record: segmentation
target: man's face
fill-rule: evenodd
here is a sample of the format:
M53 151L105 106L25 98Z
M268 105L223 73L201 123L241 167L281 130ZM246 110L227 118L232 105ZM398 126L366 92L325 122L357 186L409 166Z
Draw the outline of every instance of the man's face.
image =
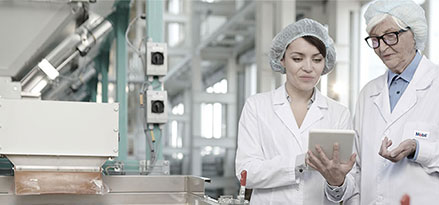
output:
M398 35L398 43L394 45L389 46L382 41L384 40L380 40L380 46L374 50L386 66L393 72L398 74L402 73L412 60L416 52L415 45L414 36L410 29L409 31L400 33ZM399 31L400 29L396 22L390 17L388 17L378 24L370 31L369 36L381 36L386 33Z

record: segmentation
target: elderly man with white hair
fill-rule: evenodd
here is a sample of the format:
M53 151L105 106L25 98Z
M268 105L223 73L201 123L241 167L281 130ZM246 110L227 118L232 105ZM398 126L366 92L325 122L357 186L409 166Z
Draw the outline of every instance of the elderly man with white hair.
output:
M365 40L383 62L388 69L386 73L371 81L362 89L357 104L354 120L354 127L358 135L357 142L357 169L358 179L355 185L349 182L345 187L355 186L359 192L361 204L398 204L404 194L409 195L411 204L437 204L439 200L439 108L436 104L439 100L439 68L420 53L425 47L428 30L424 10L411 0L378 0L371 4L364 15L366 20L368 36ZM338 200L330 194L330 198ZM349 196L353 193L345 193Z

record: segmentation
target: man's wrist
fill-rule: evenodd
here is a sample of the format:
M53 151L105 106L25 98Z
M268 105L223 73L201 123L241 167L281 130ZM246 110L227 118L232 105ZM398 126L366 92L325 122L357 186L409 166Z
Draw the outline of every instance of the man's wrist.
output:
M417 140L413 139L412 140L412 152L406 157L409 159L414 159L417 149L416 150L417 146Z

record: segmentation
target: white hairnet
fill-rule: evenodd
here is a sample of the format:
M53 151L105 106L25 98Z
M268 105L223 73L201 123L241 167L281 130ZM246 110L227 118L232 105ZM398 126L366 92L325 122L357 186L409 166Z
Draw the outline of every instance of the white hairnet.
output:
M314 20L305 18L289 25L286 27L275 36L273 40L269 55L271 68L275 71L280 72L284 74L286 72L284 67L282 66L281 61L283 59L287 46L293 41L298 38L306 36L312 36L317 38L322 41L326 48L325 66L322 75L329 73L334 67L335 62L336 58L336 54L334 46L333 41L329 35L327 29L322 25Z
M367 24L369 24L374 17L379 15L386 14L393 16L397 18L410 27L414 34L414 39L416 43L416 48L422 51L425 47L425 43L427 39L428 33L428 28L424 10L417 4L411 0L397 0L399 1L391 0L377 0L370 5L366 11L364 15Z

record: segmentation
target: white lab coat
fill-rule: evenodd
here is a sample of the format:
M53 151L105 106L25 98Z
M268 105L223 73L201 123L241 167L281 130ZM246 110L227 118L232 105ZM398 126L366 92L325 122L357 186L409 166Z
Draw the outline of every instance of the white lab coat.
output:
M324 192L325 182L324 178L316 171L306 170L301 177L295 175L295 164L296 156L307 152L308 142L308 133L310 129L322 128L347 129L351 127L350 113L348 109L340 104L324 96L316 89L315 101L311 106L300 128L298 127L286 96L285 85L273 91L252 96L247 100L242 112L239 123L238 138L238 145L236 159L236 174L239 180L242 169L247 171L247 188L254 189L249 203L262 205L279 204L309 204L313 205L326 204L334 204L326 199Z
M439 84L439 68L430 62L427 58L423 57L411 81L392 112L390 112L389 95L387 80L387 73L368 83L360 93L355 114L354 125L358 135L359 149L359 164L361 168L361 185L356 184L360 189L361 204L398 204L403 195L407 194L411 197L410 204L414 205L433 204L439 204ZM419 143L419 154L415 162L406 158L399 162L395 163L385 159L378 154L382 140L386 135L393 143L389 150L395 149L404 139L417 139ZM416 136L416 132L428 135L424 137Z

